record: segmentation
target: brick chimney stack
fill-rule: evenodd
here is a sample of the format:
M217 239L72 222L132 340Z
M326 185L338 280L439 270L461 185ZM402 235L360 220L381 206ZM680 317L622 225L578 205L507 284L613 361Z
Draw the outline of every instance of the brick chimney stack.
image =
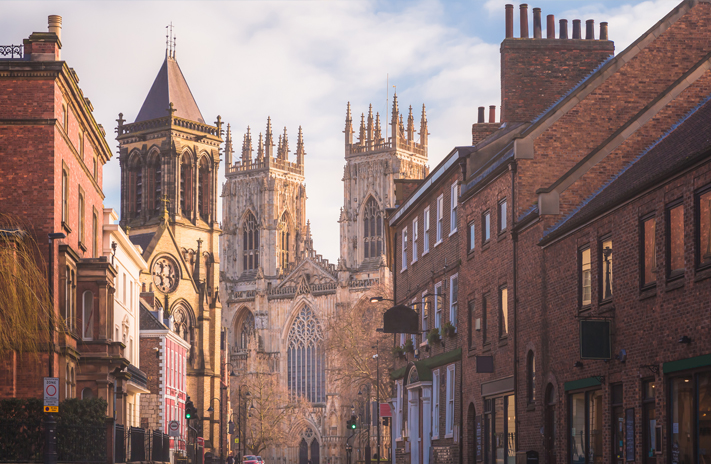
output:
M527 122L534 119L549 107L565 93L588 75L601 63L614 54L614 43L608 40L607 23L600 23L600 40L594 38L594 20L586 21L586 39L581 40L581 20L573 20L573 30L572 41L568 37L568 20L560 19L559 38L555 39L555 19L553 15L547 15L547 38L542 39L541 8L533 8L533 38L529 37L528 4L520 4L520 38L513 37L513 5L508 3L505 7L505 21L506 36L501 45L501 122ZM484 121L481 116L478 122Z
M58 15L50 15L48 18L48 32L34 32L28 38L23 40L24 53L25 57L31 61L61 61L61 43L62 17Z

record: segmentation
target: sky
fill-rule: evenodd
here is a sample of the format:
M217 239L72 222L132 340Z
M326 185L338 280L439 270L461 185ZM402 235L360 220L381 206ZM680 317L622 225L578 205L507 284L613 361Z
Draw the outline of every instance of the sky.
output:
M206 122L213 124L218 115L231 124L237 159L247 125L255 136L265 130L268 115L277 134L287 128L293 151L299 125L303 128L306 156L307 211L317 252L335 263L339 253L339 211L343 203L344 129L347 102L351 103L355 123L371 102L375 111L388 114L386 99L396 89L401 111L412 105L417 123L422 103L426 104L429 129L429 165L433 169L453 147L471 144L471 127L480 106L496 105L498 121L500 100L499 46L504 37L504 4L515 4L515 36L518 36L518 3L504 0L458 1L430 0L384 1L373 0L208 1L10 1L0 0L0 44L18 44L31 33L47 31L47 15L56 14L63 16L62 57L78 73L80 86L93 105L95 119L106 128L108 142L116 154L115 121L121 111L127 121L133 122L164 59L166 46L166 26L172 22L176 39L176 58ZM542 8L542 17L552 13L558 19L595 20L597 37L599 21L609 22L609 34L618 54L675 7L681 0L579 1L549 0L529 3L529 23L533 6ZM104 168L105 207L120 208L120 172L116 156ZM224 183L224 162L220 167L220 184Z

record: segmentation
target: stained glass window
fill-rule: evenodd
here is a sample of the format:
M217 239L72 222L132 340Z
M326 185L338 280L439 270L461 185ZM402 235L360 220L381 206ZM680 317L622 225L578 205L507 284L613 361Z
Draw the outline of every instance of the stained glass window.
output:
M364 258L370 258L380 256L383 252L382 246L383 238L382 212L374 198L370 197L367 201L363 212L364 240Z
M254 215L250 212L245 220L243 224L243 266L244 270L249 270L258 268L259 264L259 231L258 224Z
M288 335L288 383L290 391L293 397L300 396L314 403L325 402L325 358L322 344L323 340L323 334L322 329L312 309L308 306L304 306L294 321Z

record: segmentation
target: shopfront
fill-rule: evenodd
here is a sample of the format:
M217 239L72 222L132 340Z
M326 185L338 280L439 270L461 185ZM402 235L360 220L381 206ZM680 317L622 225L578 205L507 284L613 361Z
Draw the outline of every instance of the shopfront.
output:
M482 384L482 396L484 400L483 425L484 447L483 445L484 464L515 464L516 454L516 426L514 386L513 377L509 377L491 382Z

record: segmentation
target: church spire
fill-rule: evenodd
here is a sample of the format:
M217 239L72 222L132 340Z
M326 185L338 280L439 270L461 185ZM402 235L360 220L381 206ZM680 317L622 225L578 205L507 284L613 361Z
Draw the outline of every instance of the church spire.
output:
M367 122L367 141L368 147L372 145L373 136L374 134L373 121L372 104L370 104L369 107L369 112Z
M414 142L414 135L415 131L414 126L414 121L412 109L412 107L410 104L409 111L409 112L407 124L407 134L408 142L410 143Z
M351 108L349 101L347 105L347 110L345 127L344 131L345 135L345 142L348 146L353 143L353 129L352 125Z
M245 166L251 164L252 154L253 149L252 146L251 130L248 125L245 137L243 150L242 157L242 162Z
M265 155L268 159L273 157L273 147L274 147L272 130L271 119L272 118L268 117L267 127L266 131L265 140Z
M283 137L282 154L281 158L285 161L288 161L289 151L288 138L287 133L287 129L285 125L284 130Z
M376 113L375 122L375 127L374 138L375 144L378 144L382 142L381 125L379 115L379 113Z
M296 161L298 166L303 166L304 162L304 157L306 154L304 148L303 136L302 132L302 128L303 127L299 126L298 138L297 138Z
M361 115L361 120L359 132L359 144L361 145L365 145L366 141L365 119L365 117L363 113Z
M225 150L224 148L226 168L232 167L233 148L232 143L231 128L228 122L225 143Z
M422 107L422 112L420 126L420 145L426 147L428 144L428 132L427 119L425 107L424 103Z
M262 163L264 160L264 153L263 136L261 132L259 135L257 159L258 163Z
M393 101L391 121L392 133L392 144L393 148L397 148L400 133L399 128L400 123L398 122L399 111L397 99L397 94L395 93L393 97Z

